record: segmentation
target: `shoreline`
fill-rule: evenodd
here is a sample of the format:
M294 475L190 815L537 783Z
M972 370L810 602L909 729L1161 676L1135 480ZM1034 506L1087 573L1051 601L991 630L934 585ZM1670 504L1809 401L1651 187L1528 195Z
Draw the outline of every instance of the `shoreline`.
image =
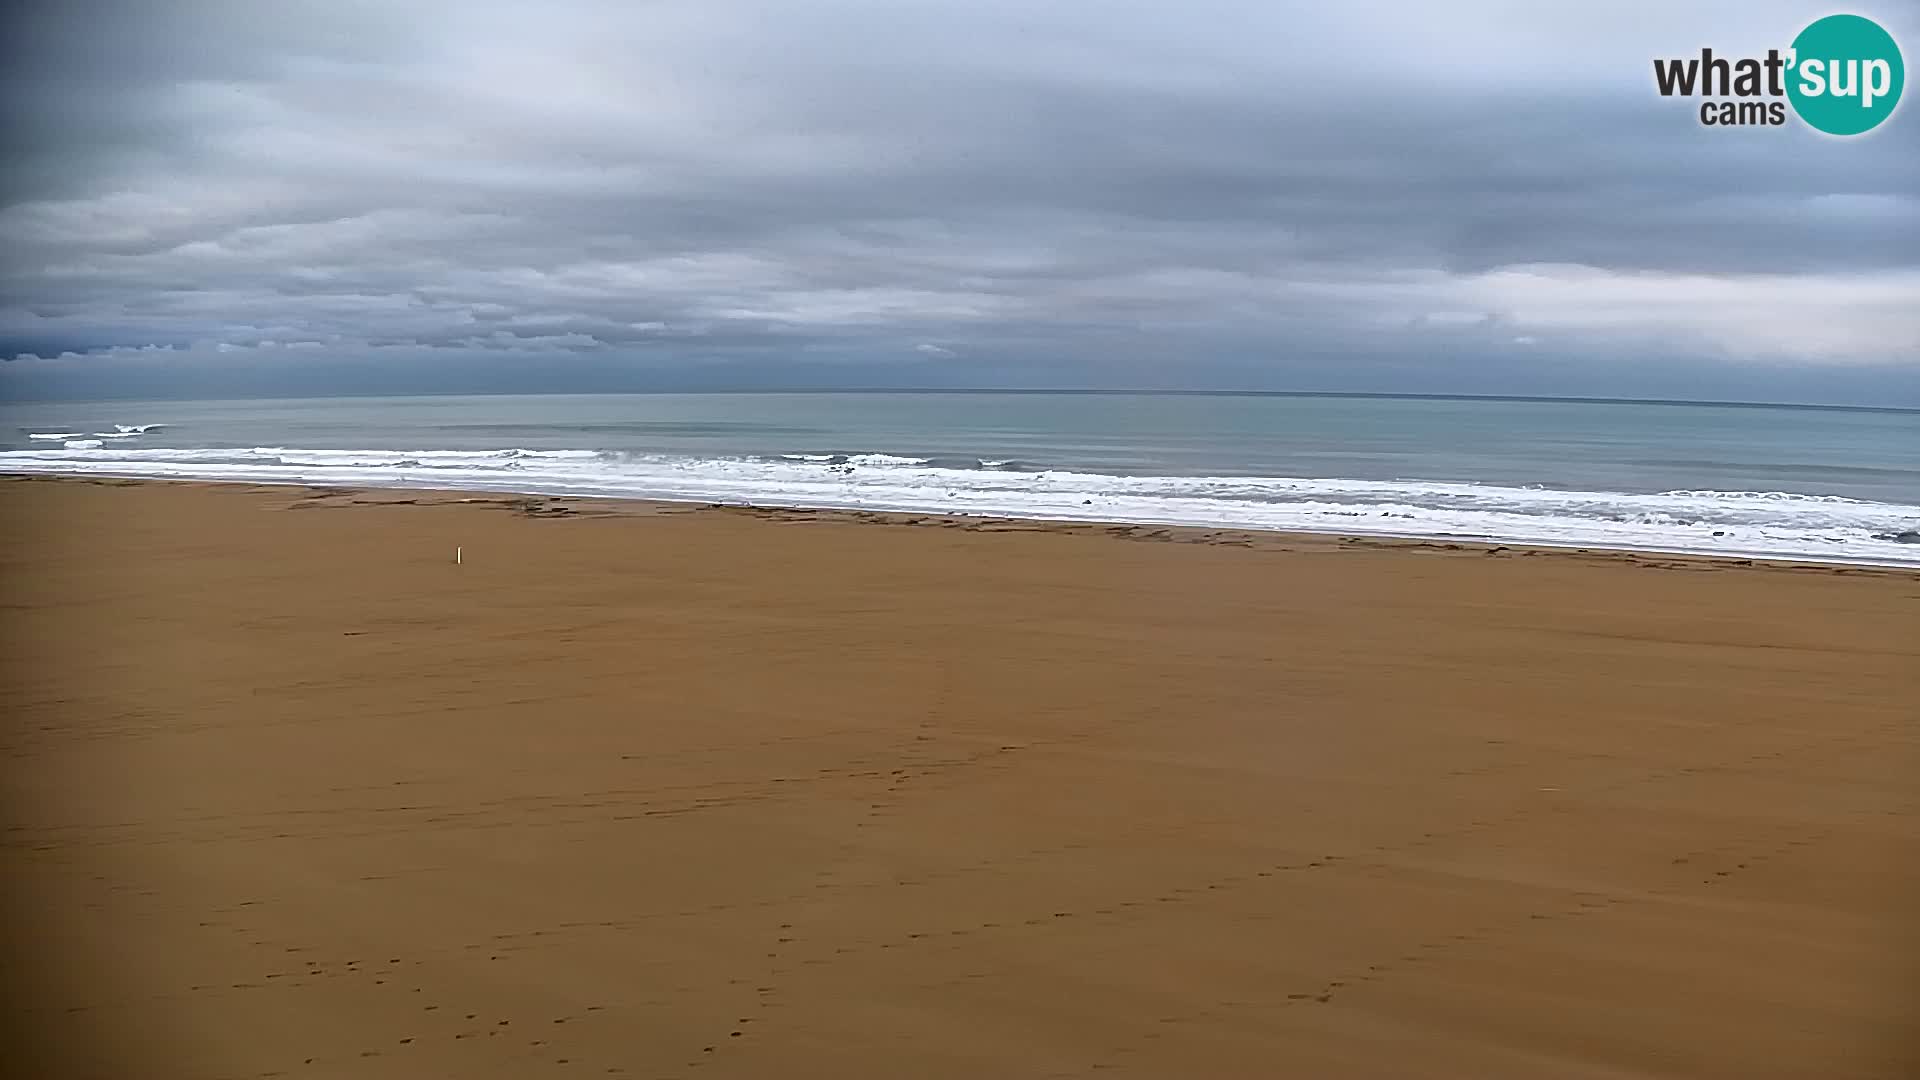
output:
M1034 526L1065 532L1142 529L1225 536L1248 541L1275 540L1282 549L1333 543L1343 546L1562 555L1572 557L1637 557L1642 559L1701 560L1732 565L1899 575L1920 578L1920 548L1911 563L1703 551L1697 549L1564 544L1479 537L1364 531L1273 529L1101 518L1057 518L1000 513L890 510L765 502L733 502L507 490L490 488L316 483L311 481L166 477L102 471L78 473L0 469L0 478L7 481L112 482L364 493L385 492L467 496L454 504L509 500L583 501L602 506L664 507L777 514L783 512L819 515L824 519L902 523L909 519Z

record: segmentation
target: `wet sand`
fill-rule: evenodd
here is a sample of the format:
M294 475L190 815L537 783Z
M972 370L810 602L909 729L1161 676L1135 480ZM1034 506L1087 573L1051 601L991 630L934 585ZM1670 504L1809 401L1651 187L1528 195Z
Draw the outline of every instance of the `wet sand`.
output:
M5 573L4 857L12 1056L23 1075L125 1077L1908 1077L1919 1075L1920 576L1910 572L1221 532L384 492L0 478Z

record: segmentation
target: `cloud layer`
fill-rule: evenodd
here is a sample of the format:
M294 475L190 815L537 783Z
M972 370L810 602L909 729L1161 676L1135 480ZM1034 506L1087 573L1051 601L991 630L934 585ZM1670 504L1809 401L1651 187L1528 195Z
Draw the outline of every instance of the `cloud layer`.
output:
M411 364L424 384L464 370L507 381L592 372L751 384L1233 385L1482 390L1656 392L1679 370L1707 396L1732 396L1756 374L1910 388L1920 356L1920 154L1908 105L1876 135L1840 142L1800 129L1712 130L1651 89L1651 57L1783 46L1815 12L1798 3L1622 4L1582 13L1523 3L1284 5L913 0L700 0L645 3L45 4L9 25L0 344L11 376L168 370L308 387ZM1898 39L1920 41L1920 27L1883 15Z

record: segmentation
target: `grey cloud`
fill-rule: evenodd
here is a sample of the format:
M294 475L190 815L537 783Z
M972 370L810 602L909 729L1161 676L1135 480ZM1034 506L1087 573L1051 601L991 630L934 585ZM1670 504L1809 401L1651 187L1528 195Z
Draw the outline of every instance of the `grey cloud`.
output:
M768 384L847 379L849 357L921 379L1220 384L1407 376L1465 384L1549 370L1568 385L1643 380L1652 355L1723 379L1740 364L1869 365L1905 381L1920 352L1920 215L1920 144L1896 130L1841 144L1800 130L1710 131L1650 89L1649 59L1715 42L1782 45L1806 18L1793 3L1551 13L1490 1L1465 7L1372 3L1342 9L1208 2L1164 10L1085 4L872 2L469 5L110 4L34 8L10 28L0 351L43 355L165 345L226 364L286 363L286 342L317 343L316 368L383 350L447 359L497 354L559 370L570 355L647 370L734 362Z

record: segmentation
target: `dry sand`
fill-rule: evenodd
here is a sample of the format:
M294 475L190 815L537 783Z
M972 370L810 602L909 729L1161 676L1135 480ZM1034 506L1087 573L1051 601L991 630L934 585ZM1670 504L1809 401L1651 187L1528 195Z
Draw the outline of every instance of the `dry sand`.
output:
M1912 573L1185 531L721 510L421 494L14 479L1 481L6 595L5 863L14 1075L130 1077L1887 1077L1916 1075L1918 577Z

